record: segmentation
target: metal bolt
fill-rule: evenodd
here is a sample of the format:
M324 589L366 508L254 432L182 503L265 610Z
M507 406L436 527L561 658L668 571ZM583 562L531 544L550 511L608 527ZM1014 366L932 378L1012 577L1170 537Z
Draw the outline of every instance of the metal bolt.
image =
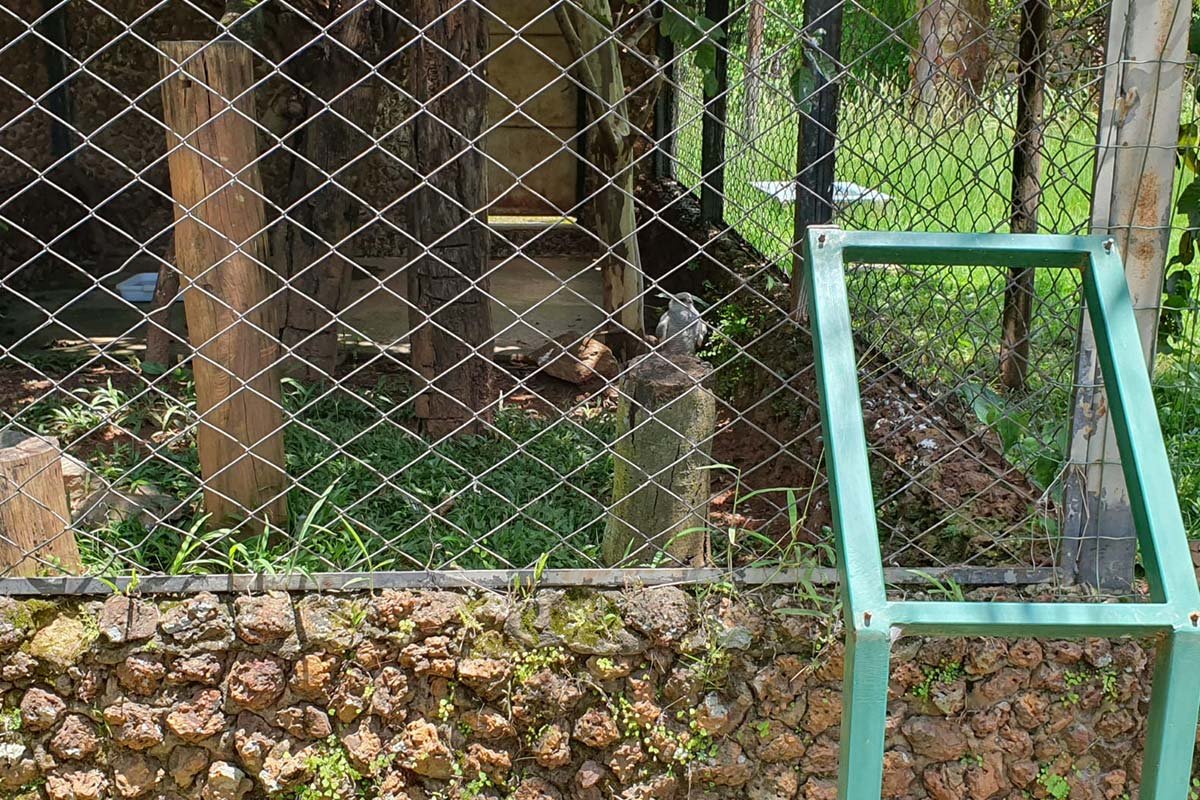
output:
M827 237L825 233L819 233L817 240L819 246L823 246L826 242Z
M1200 611L1194 611L1188 616L1193 626L1200 626Z
M1105 251L1111 253L1113 249L1115 242L1113 238L1108 238L1103 242L1103 246Z
M870 611L866 611L863 616L864 620L864 625L869 626L871 622L872 617L872 613Z

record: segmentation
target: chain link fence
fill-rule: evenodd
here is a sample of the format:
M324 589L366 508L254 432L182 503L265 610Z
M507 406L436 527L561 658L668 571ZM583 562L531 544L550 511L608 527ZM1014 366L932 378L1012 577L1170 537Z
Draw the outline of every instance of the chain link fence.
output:
M4 456L8 516L0 513L5 575L299 573L608 568L751 569L759 576L830 566L829 507L810 343L789 298L797 213L811 172L833 170L828 212L844 227L887 230L1009 231L1017 202L1027 230L1074 233L1087 230L1108 10L1104 3L1059 4L1029 31L1032 3L916 4L848 0L807 21L802 3L610 4L605 0L487 3L272 0L256 4L118 2L70 4L21 0L0 10L0 193ZM1056 563L1080 292L1067 274L1039 274L1019 298L998 270L857 266L849 276L883 548L888 565L925 570L1026 568L1043 578ZM1188 354L1160 383L1180 464L1193 457L1195 368ZM1038 189L1014 202L1014 147L1038 155ZM1020 93L1030 91L1029 41L1037 44L1040 123L1031 134ZM806 164L804 142L833 120L826 149ZM1015 363L1003 331L1016 306L1022 326Z

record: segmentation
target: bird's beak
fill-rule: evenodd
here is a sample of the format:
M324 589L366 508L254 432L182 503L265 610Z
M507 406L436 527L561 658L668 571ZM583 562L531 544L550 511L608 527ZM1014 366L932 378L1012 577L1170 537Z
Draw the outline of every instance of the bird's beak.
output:
M693 303L698 307L707 309L707 308L711 307L711 304L699 298L693 297Z

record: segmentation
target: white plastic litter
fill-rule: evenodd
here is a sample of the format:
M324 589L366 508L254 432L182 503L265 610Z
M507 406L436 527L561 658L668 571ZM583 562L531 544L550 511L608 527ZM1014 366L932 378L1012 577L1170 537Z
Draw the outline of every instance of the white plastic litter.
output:
M893 199L888 194L847 181L834 181L832 201L835 207L842 208L857 204L883 204ZM774 181L751 182L751 185L783 205L790 205L796 203L797 187L796 182Z
M116 289L124 300L135 303L147 303L152 301L157 282L157 273L148 272L136 274L117 284Z

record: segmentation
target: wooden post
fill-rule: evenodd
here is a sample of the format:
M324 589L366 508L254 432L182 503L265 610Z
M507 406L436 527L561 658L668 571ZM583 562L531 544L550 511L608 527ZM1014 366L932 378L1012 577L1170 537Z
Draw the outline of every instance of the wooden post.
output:
M1019 90L1013 160L1010 225L1012 233L1037 233L1041 194L1041 165L1043 138L1044 78L1046 54L1045 40L1050 10L1048 0L1025 0L1022 4L1022 23L1019 47ZM1033 268L1011 268L1005 292L1000 359L1000 383L1007 391L1024 392L1026 385L1030 345L1029 338L1035 275Z
M605 564L629 566L662 560L664 566L705 566L710 560L707 511L710 498L711 445L716 423L716 398L710 387L712 366L694 357L651 354L633 366L622 380L618 416L618 435L614 448L613 504L601 549Z
M717 91L705 97L705 111L702 121L701 166L701 216L703 223L723 227L724 197L725 143L728 91L728 33L731 26L729 16L729 0L704 0L705 16L727 33L724 41L711 41L717 51L713 70Z
M278 322L270 298L274 283L265 266L267 260L266 225L258 170L253 101L248 91L253 79L250 52L233 41L208 42L178 41L159 43L164 54L162 91L172 193L176 202L175 251L181 278L190 341L195 351L192 362L197 388L198 446L209 524L214 527L251 517L258 521L285 524L287 517L282 405L278 368Z
M833 193L839 98L838 76L822 74L821 64L829 64L831 69L840 69L840 46L842 34L843 0L805 0L805 35L818 41L816 30L824 31L818 42L822 56L818 62L817 53L809 51L804 58L804 68L812 72L814 91L810 111L799 113L797 152L796 200L793 209L793 265L791 279L791 312L795 319L806 320L808 304L803 265L803 244L808 226L829 224L834 216Z
M56 439L31 436L17 430L0 431L0 577L26 576L55 573L55 567L62 572L79 572L80 557L73 531L61 465L61 453Z
M419 251L407 270L412 365L429 387L417 398L416 411L430 437L484 432L497 392L491 358L494 338L489 298L486 167L481 140L486 121L488 87L479 64L487 54L487 22L476 0L418 0L413 4L414 22L421 31L414 53L414 99L422 106L413 123L413 151L418 179L424 182L409 205L411 226Z

